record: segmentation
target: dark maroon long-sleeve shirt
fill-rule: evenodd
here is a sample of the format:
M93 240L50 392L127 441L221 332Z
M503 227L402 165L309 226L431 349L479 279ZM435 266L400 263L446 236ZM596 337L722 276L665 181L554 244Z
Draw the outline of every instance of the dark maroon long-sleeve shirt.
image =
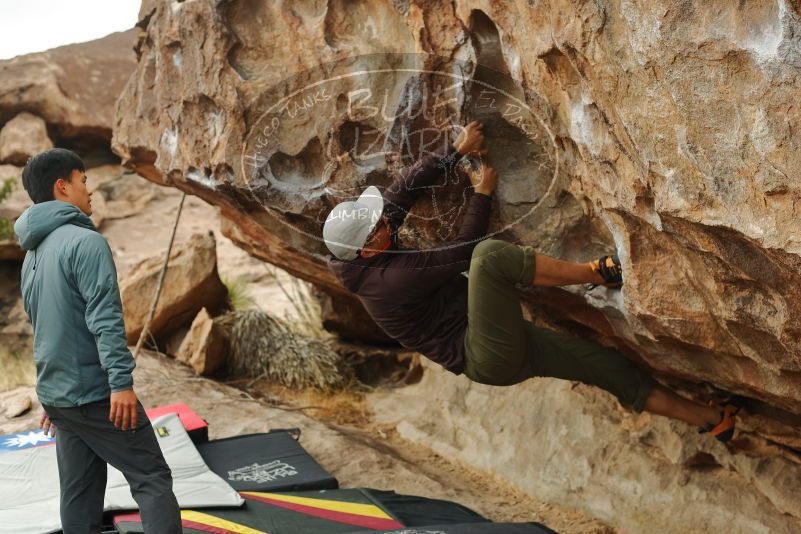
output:
M456 239L429 250L394 248L372 257L343 261L330 256L327 265L346 288L355 293L373 319L387 334L408 349L417 351L456 374L462 373L464 362L464 338L467 325L467 280L461 273L468 270L472 252L478 241L487 234L492 197L474 192L469 199L466 212ZM461 155L449 144L444 151L424 156L405 172L401 173L383 193L385 212L395 234L416 200L416 190L429 187L446 173L452 173Z

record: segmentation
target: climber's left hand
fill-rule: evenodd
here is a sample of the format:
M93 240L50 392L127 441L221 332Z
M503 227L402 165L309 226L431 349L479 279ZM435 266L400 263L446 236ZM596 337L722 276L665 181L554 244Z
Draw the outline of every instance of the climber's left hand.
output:
M487 154L487 150L482 147L484 140L484 135L482 131L483 124L477 121L472 121L462 130L454 144L455 149L463 156L472 155L482 156Z

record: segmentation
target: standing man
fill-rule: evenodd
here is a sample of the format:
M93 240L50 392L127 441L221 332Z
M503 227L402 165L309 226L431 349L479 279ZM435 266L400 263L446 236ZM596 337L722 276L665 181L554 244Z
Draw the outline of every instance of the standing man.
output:
M17 221L14 228L22 247L27 251L22 270L22 290L24 305L34 330L34 358L37 370L36 392L44 410L40 424L45 433L59 431L56 443L60 486L60 513L64 534L100 534L108 463L122 472L140 509L146 533L176 534L182 532L178 505L172 490L171 472L158 445L152 426L134 392L132 373L135 363L127 344L115 265L109 245L91 222L91 199L83 161L72 151L55 148L36 155L25 166L22 177L24 187L34 203Z
M737 408L730 404L720 409L695 403L656 383L647 371L633 363L616 350L537 326L523 319L517 286L538 285L602 284L617 288L624 282L618 256L606 256L589 263L570 263L536 253L532 247L486 238L492 197L499 177L491 167L469 173L473 189L456 239L429 251L399 248L396 233L416 200L415 191L451 180L441 180L442 173L452 173L458 161L467 154L484 154L481 123L469 123L453 145L448 144L438 153L426 154L406 172L399 175L383 194L371 185L355 202L342 202L329 213L323 229L324 241L333 255L327 265L345 287L356 294L377 325L407 349L417 351L452 372L484 384L508 386L538 375L578 381L600 387L614 394L623 405L685 421L725 442L733 436ZM468 280L461 273L469 270Z

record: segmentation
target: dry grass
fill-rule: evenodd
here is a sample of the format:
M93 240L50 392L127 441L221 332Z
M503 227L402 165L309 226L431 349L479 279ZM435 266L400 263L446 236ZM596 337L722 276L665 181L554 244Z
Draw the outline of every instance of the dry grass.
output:
M216 320L227 332L231 344L227 362L227 370L229 374L267 380L273 385L278 385L295 390L312 390L319 394L328 395L333 392L358 391L360 387L352 367L336 349L335 337L323 329L319 303L312 294L311 285L297 278L284 276L273 266L265 264L268 275L285 296L291 307L282 318L262 310L236 307L235 311ZM354 410L348 409L342 413L349 413ZM235 287L233 293L239 292Z
M232 309L237 310L243 310L255 307L255 301L248 288L248 283L243 277L232 277L234 278L223 277L222 281L227 290L229 303Z
M312 294L311 284L294 277L289 277L288 282L284 283L275 266L265 264L269 276L275 285L280 289L291 305L294 313L286 312L284 319L294 325L296 331L301 332L313 337L327 338L331 336L322 327L322 321L319 304Z

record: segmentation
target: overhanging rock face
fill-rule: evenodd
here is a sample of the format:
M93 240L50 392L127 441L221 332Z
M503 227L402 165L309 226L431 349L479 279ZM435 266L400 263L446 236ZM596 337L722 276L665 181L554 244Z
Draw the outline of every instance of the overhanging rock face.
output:
M753 398L751 429L784 446L801 448L801 433L791 414L801 414L801 112L801 16L791 2L712 2L694 6L670 1L573 3L561 1L532 3L408 1L196 2L142 4L137 69L118 104L113 146L129 165L153 181L172 185L221 206L228 234L253 254L316 284L335 298L350 298L325 268L320 233L328 209L370 184L384 186L415 154L437 145L435 130L478 117L487 124L489 159L502 175L492 222L500 237L536 245L540 252L583 262L617 248L628 279L623 292L571 290L530 291L524 296L535 313L561 326L623 347L669 380L678 380L701 396L704 383ZM459 221L465 181L439 184L425 195L408 220L415 229L403 236L406 243L431 246L452 235Z

